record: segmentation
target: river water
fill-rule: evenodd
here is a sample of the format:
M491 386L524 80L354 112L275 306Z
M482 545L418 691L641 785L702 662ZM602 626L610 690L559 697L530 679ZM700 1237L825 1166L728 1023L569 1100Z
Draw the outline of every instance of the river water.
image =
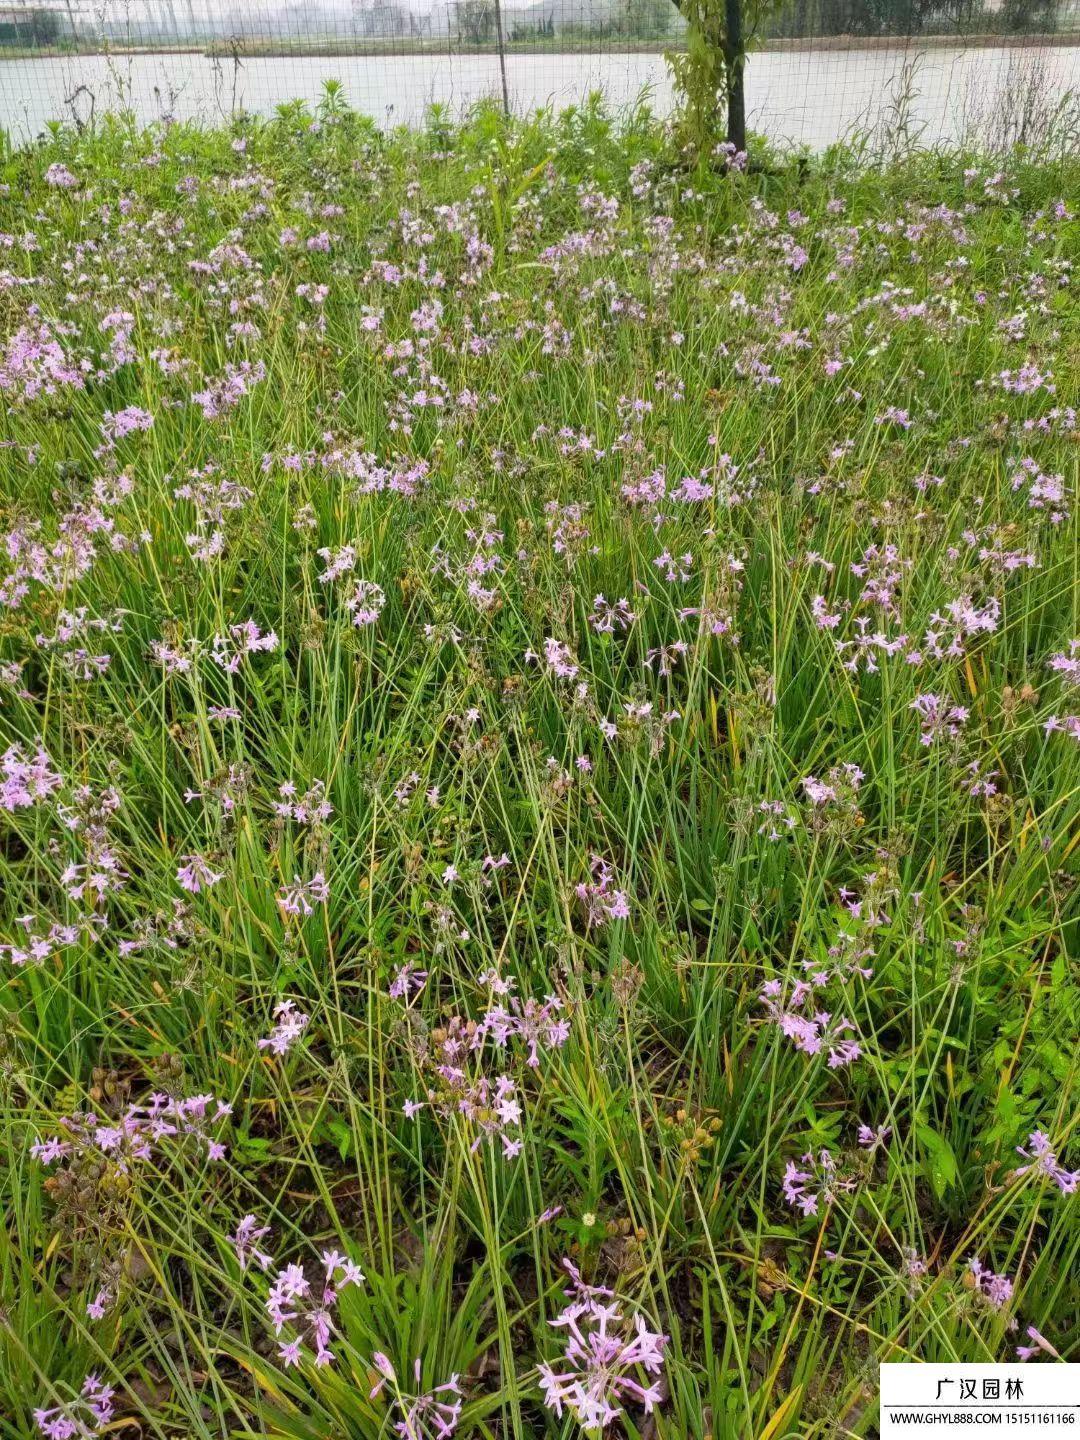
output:
M926 143L973 138L1014 138L1006 132L1043 124L1074 87L1080 88L1080 48L1071 46L935 47L920 51L914 44L892 48L767 51L753 55L748 66L749 125L776 141L819 148L846 137L903 124L908 135ZM445 102L457 113L478 99L502 93L496 57L452 54L375 57L249 58L238 70L195 53L188 54L0 60L0 121L17 140L37 135L48 120L71 114L66 103L78 86L86 87L75 104L85 116L92 91L99 114L123 99L144 123L169 113L179 118L220 119L238 105L266 115L282 100L300 98L316 104L326 78L341 81L349 103L385 124L417 123L432 100ZM613 50L600 53L507 55L507 80L512 106L519 111L574 104L597 88L618 108L646 94L656 114L669 111L673 93L662 56Z

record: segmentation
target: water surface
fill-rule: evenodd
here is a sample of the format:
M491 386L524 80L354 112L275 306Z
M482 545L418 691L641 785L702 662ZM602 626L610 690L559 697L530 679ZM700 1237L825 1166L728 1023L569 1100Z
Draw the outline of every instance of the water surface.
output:
M926 142L966 138L974 128L1040 123L1080 79L1080 49L1069 46L919 49L914 44L893 48L775 51L754 54L748 66L750 124L773 139L816 147L899 118ZM327 78L341 81L350 104L384 123L416 123L434 99L460 110L482 97L502 94L497 57L448 54L370 57L247 58L239 71L193 52L188 54L0 60L0 121L20 140L40 133L46 122L69 113L66 103L80 85L86 88L76 103L85 115L92 91L99 112L116 106L121 95L144 123L169 112L179 118L222 119L237 105L265 115L284 99L302 98L314 105ZM507 80L512 106L521 112L545 105L567 106L599 88L616 107L648 94L655 112L666 115L672 104L671 84L661 54L616 52L507 55Z

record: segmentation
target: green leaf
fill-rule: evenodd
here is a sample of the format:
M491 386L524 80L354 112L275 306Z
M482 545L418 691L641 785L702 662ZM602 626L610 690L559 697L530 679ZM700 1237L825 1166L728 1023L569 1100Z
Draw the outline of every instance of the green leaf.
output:
M951 1146L947 1140L927 1125L919 1125L916 1132L918 1138L926 1152L924 1162L927 1175L937 1200L941 1200L948 1189L955 1184L958 1178L958 1168L955 1156Z

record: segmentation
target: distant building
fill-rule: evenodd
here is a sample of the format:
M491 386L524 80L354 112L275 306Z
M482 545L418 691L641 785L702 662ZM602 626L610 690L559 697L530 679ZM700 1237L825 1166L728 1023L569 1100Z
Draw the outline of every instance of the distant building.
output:
M54 43L63 38L77 34L77 16L81 7L77 0L25 0L22 4L0 5L0 45L42 45Z

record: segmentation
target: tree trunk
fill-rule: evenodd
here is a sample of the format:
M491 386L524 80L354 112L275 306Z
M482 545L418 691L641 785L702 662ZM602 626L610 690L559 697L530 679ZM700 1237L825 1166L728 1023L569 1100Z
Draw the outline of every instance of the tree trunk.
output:
M726 32L723 45L724 60L727 73L727 93L728 115L727 139L738 151L746 151L746 116L744 70L745 64L742 0L725 0Z
M504 114L508 117L510 112L502 20L501 5L500 0L494 0L494 13L503 102Z

